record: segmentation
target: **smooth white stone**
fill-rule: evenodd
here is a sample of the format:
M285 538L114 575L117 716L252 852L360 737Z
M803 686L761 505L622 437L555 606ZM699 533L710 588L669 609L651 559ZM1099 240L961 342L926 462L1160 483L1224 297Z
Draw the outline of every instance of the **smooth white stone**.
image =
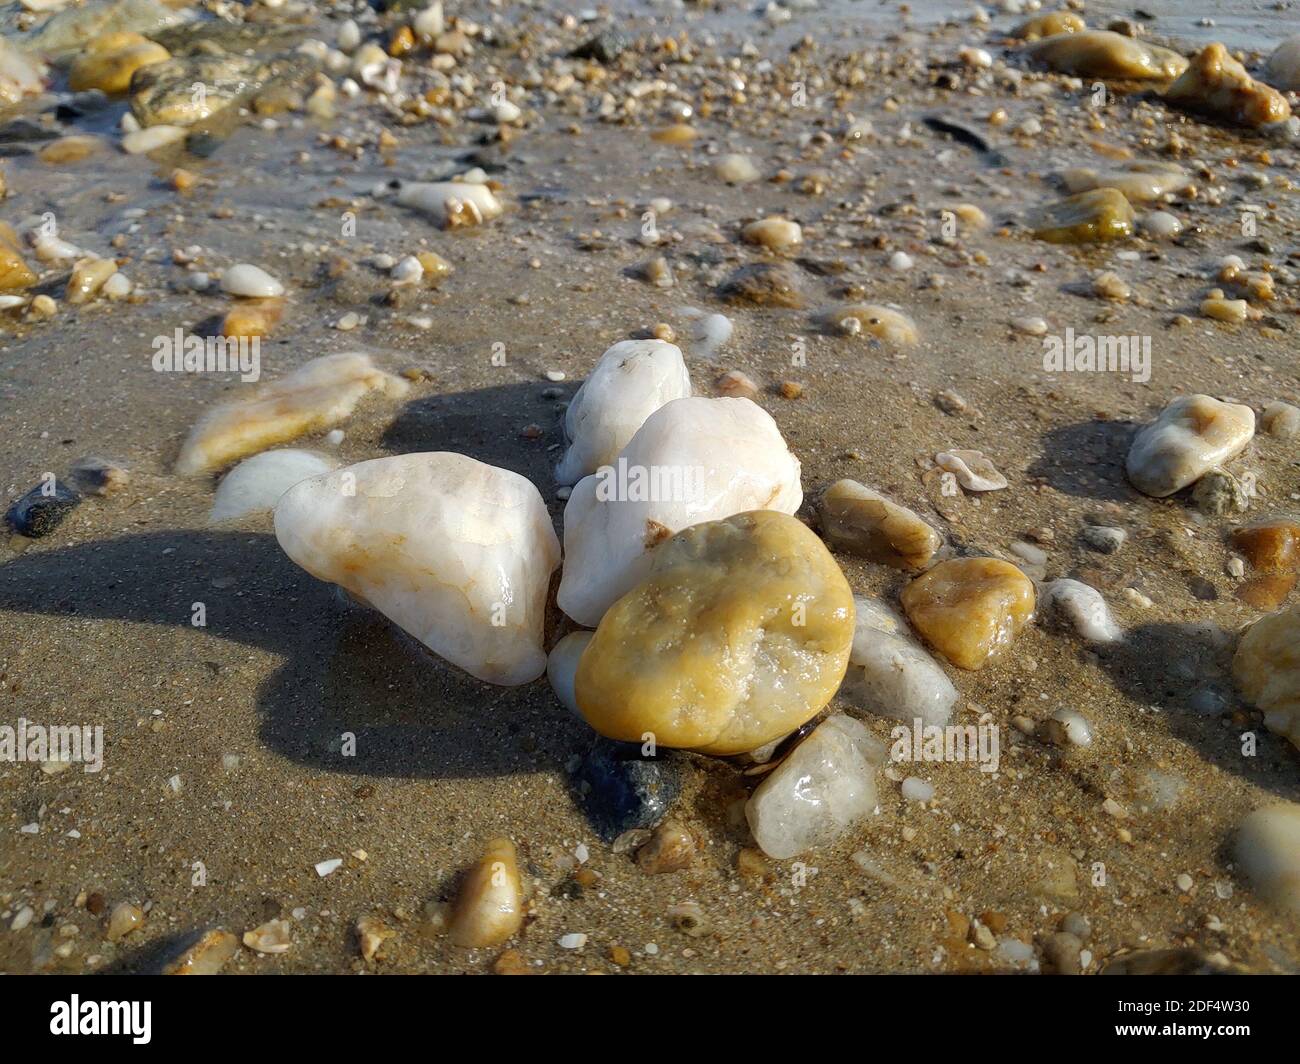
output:
M680 351L675 345L658 340L628 340L614 344L601 357L568 406L565 417L565 432L571 443L557 471L557 478L562 485L573 485L602 466L612 463L649 416L669 401L691 395L690 378Z
M524 477L459 454L440 452L396 456L368 461L301 482L284 494L275 509L275 533L287 555L314 576L334 583L375 608L442 657L480 679L505 686L528 682L544 672L543 621L550 577L560 560L559 544L544 503L536 487Z
M548 679L554 692L564 706L578 718L583 719L576 700L575 688L576 674L580 658L593 637L595 632L585 631L570 632L557 642L548 656L546 669Z
M635 476L658 488L646 499L621 490L616 478L598 473L582 479L574 488L564 511L565 569L556 599L561 609L581 625L595 627L610 605L637 584L648 570L649 550L667 536L693 525L757 509L770 509L793 515L802 501L799 461L789 451L772 417L748 399L687 397L671 401L650 415L617 458L614 466L626 474L629 489Z
M935 789L933 785L916 777L906 777L901 784L901 794L906 799L921 802L929 801L934 797Z
M1271 805L1254 811L1245 818L1237 833L1234 850L1238 863L1255 890L1271 902L1286 910L1300 914L1300 805L1288 802Z
M210 523L236 519L253 512L273 509L284 492L301 481L335 469L339 463L334 459L311 451L293 449L283 449L262 453L246 459L229 472L220 482L209 517Z
M412 183L403 183L397 195L397 202L401 205L429 215L444 227L478 223L496 218L502 213L501 204L485 184L458 182Z
M1040 601L1044 608L1054 606L1066 615L1080 635L1087 641L1100 643L1113 643L1123 638L1123 631L1113 618L1101 593L1091 586L1072 579L1059 579L1043 585L1040 591Z
M780 766L767 775L746 804L745 811L752 834L763 852L776 859L787 859L830 843L871 813L877 805L875 774L885 755L882 746L860 722L839 714L823 722L787 756Z
M707 313L697 308L681 308L680 313L691 321L691 338L694 354L703 359L712 359L731 337L734 329L733 323L726 315L719 313Z
M131 155L146 154L184 138L189 133L185 127L163 124L158 124L143 129L133 130L126 133L121 142L124 151Z
M1206 395L1194 394L1180 397L1169 404L1155 421L1137 433L1127 457L1126 470L1131 483L1145 494L1155 497L1166 497L1193 483L1211 469L1236 456L1250 443L1255 431L1255 416L1251 407L1221 402Z
M942 469L953 474L961 486L968 491L983 492L1005 489L1008 485L1007 480L984 454L976 450L956 449L952 451L940 452L936 457L936 464Z
M273 298L283 295L285 286L261 268L251 264L241 263L228 268L221 273L220 284L223 291L236 296L250 298Z
M1281 42L1271 55L1266 66L1265 80L1276 88L1292 92L1300 92L1300 35L1288 38Z
M953 684L932 656L911 637L905 621L884 602L855 595L856 628L847 672L840 692L842 696L865 709L886 717L910 723L919 718L925 726L947 724L959 695Z

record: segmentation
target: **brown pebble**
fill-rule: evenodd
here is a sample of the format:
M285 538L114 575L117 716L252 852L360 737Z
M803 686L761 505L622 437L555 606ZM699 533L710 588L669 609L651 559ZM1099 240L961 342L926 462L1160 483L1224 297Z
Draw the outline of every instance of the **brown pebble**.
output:
M797 382L789 380L781 382L780 389L780 393L784 398L792 400L800 398L803 394L803 386Z
M626 967L630 965L632 960L630 952L624 947L616 945L610 948L610 959L612 963L619 967Z
M738 370L730 370L720 376L716 382L716 388L722 396L754 399L758 395L759 389L757 384L746 374Z
M493 970L496 975L530 975L532 971L523 955L517 949L507 949L494 961Z
M674 821L665 821L657 827L649 840L637 851L636 860L638 867L647 874L658 874L678 871L688 866L695 850L694 840L689 831Z

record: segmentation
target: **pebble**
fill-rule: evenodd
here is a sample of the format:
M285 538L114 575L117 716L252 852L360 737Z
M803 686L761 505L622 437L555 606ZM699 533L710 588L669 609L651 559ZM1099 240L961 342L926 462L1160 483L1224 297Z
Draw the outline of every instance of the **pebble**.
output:
M1211 469L1240 454L1254 437L1255 414L1248 406L1225 403L1203 394L1181 396L1169 404L1153 423L1143 428L1135 437L1127 457L1126 470L1130 481L1142 492L1153 497L1166 497L1193 483Z
M1233 674L1244 697L1263 712L1265 725L1300 749L1300 605L1269 615L1255 622L1242 636L1233 660Z
M919 333L914 321L905 313L883 305L858 303L832 309L821 314L820 318L823 323L847 335L865 334L891 346L912 346L919 341Z
M719 179L728 184L735 185L751 183L760 179L761 175L750 156L738 153L730 153L720 157L716 163L715 170Z
M128 132L122 139L121 146L126 153L133 155L147 154L185 138L188 132L184 127L170 124L159 124Z
M996 468L990 459L978 450L955 449L938 453L935 460L939 468L952 473L963 488L969 491L982 492L1001 490L1008 487L1008 481Z
M444 228L450 229L479 225L500 216L504 210L488 185L463 182L444 182L428 183L404 182L398 192L397 199L398 204L427 215Z
M916 777L906 777L902 782L900 790L904 799L925 803L932 800L935 794L935 789L933 785Z
M1140 227L1146 235L1156 239L1165 240L1176 238L1183 230L1184 226L1180 219L1168 211L1155 211L1144 215L1140 220Z
M1054 606L1067 616L1079 634L1087 641L1097 643L1113 643L1123 638L1123 631L1114 620L1102 595L1094 588L1082 582L1071 579L1059 579L1045 584L1041 589L1041 601L1044 608Z
M769 216L747 224L742 230L742 237L748 243L758 245L773 251L784 251L803 244L802 229L798 223L782 217Z
M659 751L654 757L642 756L640 744L616 743L597 736L580 761L574 777L574 788L583 811L602 839L611 842L628 832L652 827L661 821L681 793L684 774L681 763L668 751Z
M650 415L670 401L691 395L691 382L680 348L659 340L623 340L607 349L566 408L564 420L565 436L570 442L555 474L561 485L573 485L601 467L612 465Z
M1127 533L1124 529L1111 526L1085 525L1081 532L1081 538L1087 546L1102 553L1109 554L1115 553L1123 546L1127 539Z
M811 732L757 787L745 806L746 818L757 844L768 857L784 860L814 849L825 847L872 813L877 803L875 773L882 756L879 744L861 723L841 714L830 717Z
M581 626L596 627L608 607L638 584L650 561L645 548L687 526L761 508L793 514L802 502L798 461L789 451L772 417L748 399L687 397L671 401L651 414L619 454L616 464L630 471L667 471L669 481L654 492L645 484L636 492L630 479L622 491L616 478L585 478L575 486L564 510L564 543L566 562L557 594L558 607Z
M1091 744L1093 736L1091 725L1081 712L1073 709L1058 709L1052 716L1039 724L1037 730L1043 740L1057 746L1070 746L1085 747Z
M102 34L88 41L82 51L72 62L68 76L70 89L79 92L96 89L110 95L119 95L127 92L133 74L141 67L168 60L171 56L167 49L138 33L127 31L119 31Z
M1244 513L1249 507L1249 497L1246 486L1236 477L1224 469L1213 469L1197 480L1192 490L1192 499L1198 510L1210 516L1221 516L1234 513Z
M189 476L216 471L244 457L311 432L327 430L350 415L359 401L371 392L398 398L408 394L408 383L377 368L367 354L343 353L316 358L279 380L262 386L255 395L220 405L208 412L195 426L181 450L176 465L177 474Z
M452 942L460 947L477 948L500 945L518 933L523 923L524 911L524 898L515 846L510 839L499 837L489 841L478 861L470 868L463 881L453 909L449 929Z
M1266 77L1270 84L1283 91L1300 92L1300 34L1283 40L1272 52L1266 64Z
M230 267L223 271L220 277L220 287L225 293L246 298L272 298L282 296L285 290L281 283L262 269L252 264L242 263Z
M694 308L684 308L681 313L692 321L691 338L694 353L700 358L708 360L712 359L731 337L734 329L732 321L721 313L705 313Z
M718 290L718 295L727 302L763 307L783 307L795 309L803 307L805 300L799 276L787 262L762 262L749 264L739 268L723 281Z
M205 976L218 974L238 951L240 943L236 936L222 929L210 929L202 934L199 939L163 968L163 975L180 976Z
M1288 439L1300 434L1300 408L1277 400L1266 405L1260 418L1262 430L1270 435Z
M1034 237L1051 243L1076 244L1124 239L1132 236L1135 217L1132 206L1124 195L1116 189L1104 187L1076 194L1032 213L1030 224Z
M542 674L546 666L542 630L549 580L560 561L560 547L540 492L523 476L453 452L396 455L367 461L295 484L276 503L274 523L277 540L290 559L318 578L332 582L379 611L434 652L479 679L507 686L529 682Z
M1017 331L1028 335L1041 336L1046 334L1048 327L1046 320L1037 316L1029 316L1013 319L1011 325Z
M1179 77L1163 94L1163 101L1190 112L1208 115L1228 123L1255 129L1284 121L1291 116L1291 108L1284 95L1273 88L1252 79L1243 66L1232 57L1222 43L1215 42L1206 46L1193 57Z
M689 867L695 852L695 841L693 835L682 825L670 820L665 820L656 828L648 841L637 850L635 859L639 869L646 874L663 874L675 872Z
M98 294L105 284L117 271L115 260L88 257L80 259L75 263L66 288L65 299L69 304L78 305L90 302Z
M610 738L639 743L650 732L658 745L720 755L745 753L785 736L813 717L830 701L843 678L853 639L853 598L843 574L819 538L800 521L773 510L758 510L691 526L646 555L645 577L607 611L581 661L575 682L578 707L594 729Z
M1050 36L1030 43L1025 50L1028 55L1059 73L1085 78L1113 78L1135 80L1167 80L1178 77L1187 67L1187 60L1175 51L1141 42L1114 32L1102 30L1077 30L1072 32Z
M223 477L218 487L209 516L209 523L238 519L252 513L272 510L283 493L301 481L334 470L339 463L333 458L313 452L293 449L283 449L258 454L243 461Z
M80 495L59 481L55 480L36 485L12 503L5 514L5 520L16 533L31 538L39 538L52 533L82 500Z
M962 558L941 562L928 572L912 581L902 590L901 599L908 618L929 644L956 666L970 670L982 669L996 654L1006 648L1032 616L1036 605L1033 582L1013 564L993 558Z
M1273 905L1290 912L1300 914L1300 804L1285 802L1262 807L1248 815L1237 830L1232 851L1244 875L1258 893Z
M822 533L831 548L862 556L871 561L902 569L917 570L924 568L943 544L941 535L915 513L856 481L844 478L828 487L819 500L818 517Z
M244 933L242 940L246 947L260 954L267 955L276 955L287 953L292 946L292 927L288 920L278 918L270 920L251 930Z
M561 936L557 941L560 947L567 950L579 950L585 947L588 941L588 936L584 933L569 933Z
M581 716L577 703L575 691L576 676L579 660L595 633L588 631L569 632L555 644L547 658L547 676L553 690L560 702L576 716Z
M941 667L912 637L904 620L882 600L855 595L855 632L847 671L839 694L848 701L881 716L910 723L919 718L925 726L942 726L948 724L959 694Z
M759 394L759 387L749 376L742 371L732 369L719 376L715 384L716 388L720 396L753 399Z
M424 270L423 266L419 259L414 256L409 255L396 262L391 271L391 276L395 284L402 285L408 285L417 283L423 278Z
M122 901L115 905L110 915L107 927L107 937L110 942L117 942L136 930L144 924L144 912L140 907L130 902Z

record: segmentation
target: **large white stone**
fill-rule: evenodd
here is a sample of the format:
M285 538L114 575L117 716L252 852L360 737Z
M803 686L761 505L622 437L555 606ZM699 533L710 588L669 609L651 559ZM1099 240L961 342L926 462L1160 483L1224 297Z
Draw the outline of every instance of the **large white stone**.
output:
M1161 413L1156 421L1140 430L1132 443L1126 466L1129 479L1141 492L1154 497L1166 497L1193 483L1211 469L1237 455L1250 443L1255 431L1255 415L1250 407L1222 402L1204 394L1192 394L1175 399Z
M537 487L522 476L455 453L403 454L364 462L299 483L283 495L275 509L275 535L289 557L313 575L336 584L379 611L438 654L481 680L504 685L527 683L544 672L543 619L550 577L560 560L559 543Z
M614 344L602 356L565 411L565 433L571 443L556 473L561 484L571 485L614 460L649 416L669 401L691 395L691 382L679 347L661 340L627 340Z
M209 518L212 523L240 518L251 513L273 509L284 492L301 481L330 471L338 466L337 460L314 452L296 449L282 449L258 454L240 463L220 481Z
M825 720L756 788L744 809L752 834L762 851L775 859L788 859L816 848L827 846L873 811L877 803L875 773L885 757L883 747L860 722L841 714Z
M855 595L856 629L847 672L840 694L865 709L888 718L911 722L919 718L925 726L943 726L949 721L959 693L939 664L911 636L905 621L883 601Z
M1255 889L1268 900L1281 908L1300 914L1300 805L1287 802L1264 807L1249 814L1239 828L1235 841L1235 855L1242 871Z
M556 599L562 610L580 624L594 628L610 605L640 582L648 570L648 552L653 546L686 527L753 510L770 509L793 515L802 501L798 460L790 453L772 417L748 399L687 397L671 401L650 415L619 455L611 469L583 478L574 488L564 513L565 569Z

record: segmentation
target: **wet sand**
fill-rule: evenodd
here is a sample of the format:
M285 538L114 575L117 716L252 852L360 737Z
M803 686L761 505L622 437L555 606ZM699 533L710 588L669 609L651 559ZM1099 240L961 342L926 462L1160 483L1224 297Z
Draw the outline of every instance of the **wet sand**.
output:
M881 44L863 83L801 110L770 103L786 83L741 64L745 101L715 103L694 146L675 149L648 136L668 122L660 97L622 125L530 104L528 127L506 146L490 145L509 211L485 227L446 233L370 191L384 182L456 173L488 125L398 125L369 97L344 102L331 125L279 116L275 133L244 124L207 160L165 152L151 160L108 151L76 167L6 159L8 221L54 208L64 237L105 249L116 233L140 302L64 307L49 324L6 319L0 344L0 457L5 501L89 452L122 460L133 477L124 494L83 504L49 538L0 542L0 699L4 718L104 726L102 773L0 764L0 963L2 971L145 970L203 927L243 932L279 915L293 921L293 947L277 957L240 950L228 972L489 971L499 950L465 951L426 931L422 913L497 834L514 839L533 884L532 913L514 946L538 972L938 972L1010 968L966 942L964 920L983 915L1031 946L1074 911L1092 923L1090 972L1124 951L1189 945L1261 972L1300 967L1300 921L1266 907L1233 872L1226 842L1246 812L1275 799L1300 800L1300 760L1232 691L1228 649L1188 640L1186 621L1237 630L1260 614L1234 597L1223 518L1201 518L1186 499L1149 500L1127 484L1122 465L1134 429L1180 393L1197 391L1254 405L1300 397L1295 286L1283 288L1266 321L1226 327L1196 314L1222 255L1297 266L1297 149L1175 115L1138 92L1116 96L1100 127L1076 92L969 94L938 89L907 47L947 57L990 34L968 24ZM990 717L1003 731L1002 771L992 776L960 763L916 767L938 790L932 807L906 801L882 774L880 813L834 846L754 880L737 872L737 852L753 843L739 811L750 783L727 761L692 755L675 815L699 841L689 870L653 877L600 841L572 799L567 768L590 736L541 681L511 690L483 685L434 658L378 615L347 605L281 554L265 517L210 529L213 482L170 473L180 443L205 409L248 388L230 376L159 375L151 370L152 338L223 313L226 297L185 291L172 248L202 247L201 265L257 262L287 285L288 308L261 352L267 379L329 352L365 349L393 370L424 369L404 403L372 403L347 422L339 456L349 462L409 451L457 450L531 478L560 522L553 468L564 438L546 370L563 370L568 396L609 344L665 321L687 338L686 305L729 314L736 334L711 363L683 344L697 394L710 395L722 369L748 372L803 467L804 492L850 476L919 511L961 548L999 554L1032 535L1048 553L1045 575L1081 577L1102 590L1129 638L1117 649L1091 650L1049 618L1028 628L1001 662L976 674L947 669L961 693L956 722ZM1035 242L1014 225L1026 207L1056 198L1050 173L1072 165L1107 166L1097 142L1156 159L1171 127L1189 144L1183 165L1224 196L1172 208L1201 230L1185 241L1070 248ZM802 222L805 310L725 306L714 289L734 267L766 257L737 240L740 223L776 211ZM1032 313L1060 330L1152 337L1151 379L1043 371L1041 338L1016 333L1007 322ZM819 330L809 313L856 292L911 313L922 341L904 352ZM1264 491L1248 518L1291 508L1300 486L1296 443L1260 434L1233 469L1254 471ZM922 465L951 446L983 449L1011 482L1004 492L946 499ZM390 284L366 259L436 249L457 272L397 309L376 304ZM1096 732L1090 748L1062 751L1015 732L1010 719L1078 708ZM654 252L637 243L643 205L661 195L675 205L660 221L677 285L661 290L631 276ZM79 895L150 905L142 929L115 945ZM728 188L714 176L710 148L749 151L766 178L784 167L794 179ZM979 204L994 226L937 244L938 209L955 201ZM998 166L920 124L931 113L985 133L1005 158ZM904 580L892 571L837 555L855 591L894 596ZM1131 534L1121 552L1103 556L1079 543L1079 528L1097 515ZM362 961L352 928L374 914L397 930L377 964ZM830 77L849 42L770 58ZM1125 275L1136 297L1115 305L1088 295L1090 277L1107 267ZM635 53L620 78L714 80ZM709 932L694 938L673 929L666 910L686 900L703 906ZM551 23L550 57L581 43L593 28ZM514 78L522 62L509 47L470 61L484 81L489 58ZM182 198L161 180L179 163L206 181ZM1263 204L1259 236L1241 237L1240 203ZM1226 699L1222 712L1196 713L1190 696L1208 686ZM1147 789L1167 776L1183 783L1173 803L1152 802ZM352 264L344 284L322 281L321 266L338 257ZM826 172L824 195L797 191L808 171ZM934 397L951 388L969 407L948 415ZM1241 757L1242 731L1260 733L1258 757ZM369 317L351 333L332 327L349 310ZM842 139L855 117L874 126L859 142ZM1029 114L1044 125L1035 137L1010 133ZM897 249L916 259L907 273L885 267ZM25 905L38 913L30 928L6 930ZM335 134L360 147L359 158L320 141ZM855 712L882 740L894 723ZM456 10L486 24L492 9L468 4ZM312 866L337 856L344 866L322 879ZM589 935L580 952L557 945L571 932ZM1140 610L1120 593L1129 586L1154 602ZM818 34L817 17L800 14L791 27ZM207 628L191 626L193 603L206 604ZM804 386L794 401L775 391L787 379ZM355 758L338 752L343 733L356 735ZM1111 797L1130 812L1120 821L1102 810ZM347 210L357 214L356 236L340 235Z

